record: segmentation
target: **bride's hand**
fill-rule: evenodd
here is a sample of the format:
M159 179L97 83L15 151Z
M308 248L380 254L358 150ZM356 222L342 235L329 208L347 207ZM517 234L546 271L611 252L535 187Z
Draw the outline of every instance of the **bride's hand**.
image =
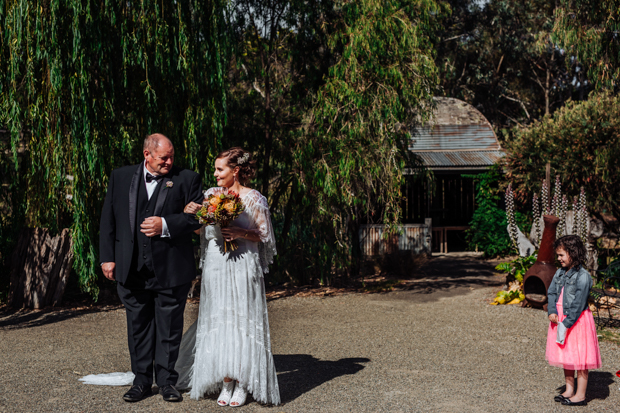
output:
M183 211L185 213L192 214L196 214L202 207L202 205L194 202L189 202L185 207Z
M238 227L232 226L230 227L226 227L221 229L222 234L225 240L227 241L231 241L238 238L243 238L244 236L248 231L249 230Z

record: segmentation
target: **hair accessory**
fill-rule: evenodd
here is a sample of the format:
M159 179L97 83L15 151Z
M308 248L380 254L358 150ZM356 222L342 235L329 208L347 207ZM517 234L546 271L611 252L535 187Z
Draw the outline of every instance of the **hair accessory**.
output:
M237 163L239 165L241 165L245 163L249 160L249 156L250 156L249 152L246 152L244 155L238 158Z

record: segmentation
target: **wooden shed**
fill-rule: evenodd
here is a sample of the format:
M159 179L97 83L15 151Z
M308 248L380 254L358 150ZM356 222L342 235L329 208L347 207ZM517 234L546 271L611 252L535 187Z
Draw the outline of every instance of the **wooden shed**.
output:
M413 132L409 150L420 156L426 167L433 173L429 180L421 180L411 173L406 175L405 198L403 205L403 223L422 223L430 217L432 221L432 250L436 252L461 251L465 249L465 233L471 220L475 207L474 176L486 170L504 155L494 130L485 117L470 104L453 98L435 97L436 109L432 121Z
M465 235L475 209L475 199L474 176L486 170L504 155L496 135L487 119L471 105L454 98L436 97L436 108L432 121L412 132L409 150L417 154L432 173L430 179L422 179L412 171L405 170L404 200L402 205L403 223L400 234L385 240L382 225L361 225L359 237L362 254L366 256L381 255L399 250L405 250L420 253L462 251L466 248Z

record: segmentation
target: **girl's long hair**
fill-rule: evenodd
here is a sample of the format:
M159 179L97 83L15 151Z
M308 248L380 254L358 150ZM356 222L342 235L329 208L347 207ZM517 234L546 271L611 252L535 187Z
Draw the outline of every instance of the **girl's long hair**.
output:
M554 249L562 248L567 252L571 260L571 265L574 266L579 265L583 266L586 262L587 252L586 248L581 238L575 235L566 235L556 240L554 244Z

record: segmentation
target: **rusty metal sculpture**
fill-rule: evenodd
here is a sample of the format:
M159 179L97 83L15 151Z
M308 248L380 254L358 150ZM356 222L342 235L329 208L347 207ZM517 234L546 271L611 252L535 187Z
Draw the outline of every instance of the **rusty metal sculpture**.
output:
M523 305L529 304L534 307L543 307L546 311L547 295L547 291L557 269L554 264L555 260L555 252L553 246L556 239L556 229L560 219L554 216L544 215L544 230L536 262L526 273L524 277L523 286L525 298Z

